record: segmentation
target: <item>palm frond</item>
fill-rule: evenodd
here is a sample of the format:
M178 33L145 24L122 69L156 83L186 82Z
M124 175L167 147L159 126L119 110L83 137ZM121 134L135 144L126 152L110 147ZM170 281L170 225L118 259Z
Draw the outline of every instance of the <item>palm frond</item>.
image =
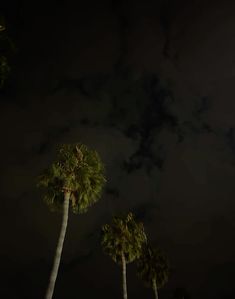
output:
M169 262L165 254L158 248L153 248L148 245L144 247L143 248L143 249L140 257L137 262L137 272L139 277L143 280L144 284L148 287L152 287L152 284L153 280L156 280L157 286L159 288L163 287L166 282L167 282L169 274Z
M82 144L65 144L60 147L58 151L57 160L38 177L38 186L45 188L45 199L50 205L59 206L62 204L61 197L65 190L69 190L71 194L72 206L73 213L83 213L100 198L103 186L106 181L104 174L104 167L98 154L96 151L88 149L89 148Z
M142 245L146 242L146 236L144 230L143 223L136 223L133 214L129 213L126 218L122 217L114 217L112 223L104 225L102 229L102 243L103 249L106 254L110 255L113 260L121 265L121 256L123 252L126 259L126 263L130 263L140 256L141 252Z

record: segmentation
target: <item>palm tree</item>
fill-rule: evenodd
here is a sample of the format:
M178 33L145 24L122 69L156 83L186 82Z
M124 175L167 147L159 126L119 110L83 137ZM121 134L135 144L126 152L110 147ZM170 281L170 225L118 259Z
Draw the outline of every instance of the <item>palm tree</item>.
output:
M102 239L101 243L103 247L104 252L111 256L112 260L122 266L122 275L123 297L125 299L127 299L127 293L126 270L126 264L132 262L140 256L142 247L146 241L146 237L142 223L136 223L133 214L129 213L126 217L114 217L112 223L109 225L107 224L102 227Z
M1 14L0 16L0 32L5 30L6 28L5 24L5 20L3 16Z
M168 279L169 271L169 265L168 260L164 254L157 248L152 248L148 245L144 247L141 255L137 262L137 271L138 275L144 282L147 287L151 287L153 290L155 295L155 299L158 299L158 289L164 286Z
M74 144L70 145L64 145L59 149L57 159L39 178L38 186L45 187L46 191L44 195L44 199L51 208L56 209L63 207L63 217L61 229L56 251L48 288L46 294L46 299L51 299L53 295L54 289L59 267L63 245L65 237L68 219L70 201L72 210L75 213L83 213L87 211L90 206L97 202L101 195L102 188L105 182L103 165L96 151L90 150L83 144Z

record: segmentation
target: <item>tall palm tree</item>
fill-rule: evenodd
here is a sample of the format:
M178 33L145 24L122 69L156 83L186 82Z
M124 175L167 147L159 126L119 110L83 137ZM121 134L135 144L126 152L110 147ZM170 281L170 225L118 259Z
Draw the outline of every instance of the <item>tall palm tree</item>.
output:
M48 288L46 294L46 299L51 299L53 295L54 289L59 267L63 245L65 237L68 220L70 202L73 213L83 213L100 198L102 189L105 182L103 165L96 151L91 150L82 144L70 144L68 145L64 145L59 149L57 159L39 178L38 185L46 188L45 189L44 199L51 208L56 209L63 207L63 217L61 229L56 251Z
M153 290L155 295L155 299L158 299L158 289L164 286L167 281L168 281L169 269L169 264L168 260L164 254L163 255L162 251L157 248L152 248L148 245L143 248L142 253L140 257L137 262L137 270L138 276L142 279L144 283L147 287L151 287Z
M132 262L140 256L142 247L146 241L146 237L142 223L136 223L136 222L132 213L128 213L127 217L114 217L111 225L107 224L102 227L102 239L101 243L103 247L104 252L111 256L112 260L122 266L122 276L123 298L127 299L127 293L126 270L126 264Z

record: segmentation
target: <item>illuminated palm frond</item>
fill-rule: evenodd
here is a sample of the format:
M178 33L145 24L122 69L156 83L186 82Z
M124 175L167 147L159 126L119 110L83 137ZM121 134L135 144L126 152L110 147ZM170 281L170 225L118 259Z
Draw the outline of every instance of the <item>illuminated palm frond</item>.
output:
M83 213L100 198L102 189L105 182L104 171L104 167L98 154L96 151L88 149L85 145L81 144L62 145L58 152L57 160L47 169L44 172L38 179L38 185L45 188L44 200L54 209L62 207L64 199L64 191L69 191L71 195L72 209L74 213Z
M125 256L126 263L130 263L140 256L143 244L146 242L146 236L144 230L143 223L136 223L133 214L129 213L126 218L114 217L112 223L109 225L107 224L103 226L102 231L103 232L102 239L102 245L105 253L109 255L113 260L119 264L121 263L122 252Z

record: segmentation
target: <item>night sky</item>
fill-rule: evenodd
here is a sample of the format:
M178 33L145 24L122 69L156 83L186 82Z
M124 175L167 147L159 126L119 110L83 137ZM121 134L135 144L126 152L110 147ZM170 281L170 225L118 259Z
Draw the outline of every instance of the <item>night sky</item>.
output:
M8 33L17 48L10 60L11 74L0 94L1 166L0 195L1 204L0 289L0 298L13 299L44 298L61 223L61 214L51 212L42 200L42 195L36 186L36 176L54 160L57 144L81 142L98 151L105 165L107 181L101 200L84 215L70 215L67 233L54 298L59 299L92 298L122 298L121 270L109 257L104 255L100 243L100 231L102 224L110 221L113 215L134 211L138 220L143 221L150 240L153 244L162 248L169 258L171 267L169 281L159 292L160 299L172 299L175 288L184 288L192 299L235 299L235 216L235 5L235 1L185 0L149 0L52 1L7 0L0 4L0 10L6 18ZM129 298L154 298L151 290L145 288L136 276L134 263L127 266L127 277Z

